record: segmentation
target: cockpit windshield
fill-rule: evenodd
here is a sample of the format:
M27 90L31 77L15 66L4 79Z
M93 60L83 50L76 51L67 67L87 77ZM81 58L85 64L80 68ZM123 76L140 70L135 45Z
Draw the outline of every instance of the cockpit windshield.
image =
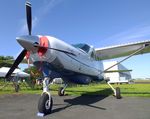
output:
M79 43L81 44L77 44L71 45L77 48L79 48L86 52L87 54L89 52L90 48L90 46L86 44L83 44Z

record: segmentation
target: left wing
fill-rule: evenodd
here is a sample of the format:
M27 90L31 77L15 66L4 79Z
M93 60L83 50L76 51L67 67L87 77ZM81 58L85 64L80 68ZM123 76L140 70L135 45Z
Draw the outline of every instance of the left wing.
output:
M146 41L144 41L133 43L121 45L114 46L102 48L98 48L94 50L96 50L96 55L98 59L99 60L103 60L117 58L132 55L130 54L137 55L147 53L149 53L150 51L150 40ZM133 54L134 53L136 54Z

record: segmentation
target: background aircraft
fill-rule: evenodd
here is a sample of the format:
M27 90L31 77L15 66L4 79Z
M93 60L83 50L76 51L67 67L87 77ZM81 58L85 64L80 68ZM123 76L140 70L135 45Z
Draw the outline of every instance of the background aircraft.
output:
M9 79L6 80L5 83L1 88L1 89L7 86L7 81L12 81L14 85L16 93L17 92L19 91L19 86L18 82L20 79L21 78L25 78L30 77L30 74L27 73L22 71L19 69L15 69L9 78ZM1 67L0 70L0 78L5 78L5 77L7 73L10 69L9 67Z
M11 75L11 77L15 77L16 76L21 78L30 77L30 75L28 73L24 72L19 69L15 69ZM5 77L7 73L10 69L9 67L1 67L0 70L0 77Z
M114 66L120 63L133 56L134 55L150 52L150 41L146 41L115 46L111 47L101 48L96 49L93 47L89 45L85 44L80 44L70 45L56 38L50 36L36 35L31 35L32 28L32 24L31 5L29 2L26 2L26 10L28 30L29 34L24 36L20 36L16 38L19 44L24 48L15 61L13 65L6 75L6 78L9 78L15 69L24 58L26 55L28 60L31 60L36 67L43 72L44 77L43 82L43 92L38 104L38 108L39 112L45 114L49 114L51 111L53 103L52 97L49 90L49 85L51 81L55 78L61 78L63 79L65 83L64 87L61 87L58 92L60 96L64 95L65 88L68 86L66 85L70 83L84 84L88 84L92 81L101 81L105 79L104 74L104 72L106 72ZM103 60L120 57L124 57L122 56L128 56L116 64L104 70L103 71L103 66L101 61ZM120 92L119 88L114 89L109 83L108 83L113 90L114 91L114 95L118 98L120 98Z

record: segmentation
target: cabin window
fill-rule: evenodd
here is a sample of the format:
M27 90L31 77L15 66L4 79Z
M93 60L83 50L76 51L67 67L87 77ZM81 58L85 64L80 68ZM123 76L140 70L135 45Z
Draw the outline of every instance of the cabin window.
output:
M95 58L94 52L92 50L91 57L91 58Z

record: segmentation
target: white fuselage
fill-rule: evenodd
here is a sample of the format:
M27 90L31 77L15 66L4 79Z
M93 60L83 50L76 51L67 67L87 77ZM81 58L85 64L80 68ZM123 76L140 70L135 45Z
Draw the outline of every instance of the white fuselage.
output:
M53 37L47 36L46 36L48 40L49 43L49 47L52 48L59 49L65 51L70 52L74 54L75 54L75 56L70 54L65 53L50 49L48 49L46 53L43 56L39 57L38 53L33 53L31 54L31 58L33 62L42 61L48 62L49 63L53 63L53 61L57 58L65 70L67 70L83 74L87 75L94 76L101 78L102 78L102 74L103 66L101 62L99 61L94 60L96 59L91 58L89 54L84 51L66 43Z

